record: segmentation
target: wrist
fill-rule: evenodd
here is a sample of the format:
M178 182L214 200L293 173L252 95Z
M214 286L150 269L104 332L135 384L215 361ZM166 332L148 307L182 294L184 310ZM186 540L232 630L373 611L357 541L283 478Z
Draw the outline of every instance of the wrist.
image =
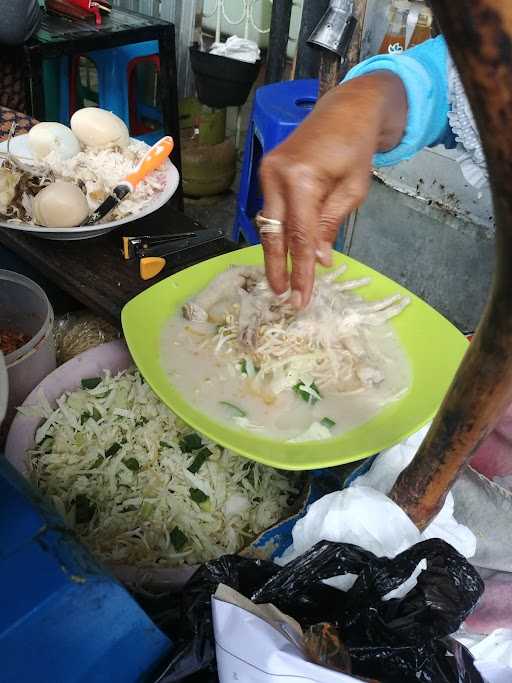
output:
M377 93L376 99L379 110L379 123L378 146L377 152L381 153L390 151L400 144L406 132L408 109L407 94L401 79L390 71L380 71L370 75L374 80L374 86Z

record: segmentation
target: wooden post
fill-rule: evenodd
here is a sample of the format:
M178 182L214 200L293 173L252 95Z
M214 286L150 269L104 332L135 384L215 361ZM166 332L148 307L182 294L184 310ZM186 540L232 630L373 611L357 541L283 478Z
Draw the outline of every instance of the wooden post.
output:
M272 9L271 21L265 78L265 84L280 82L285 71L287 56L287 48L289 37L292 8L293 8L293 0L273 0Z
M354 15L357 20L357 27L347 57L346 63L347 71L358 63L360 59L366 11L367 4L367 0L354 0Z
M474 341L470 347L430 431L411 465L402 473L391 494L395 502L402 507L419 528L423 529L440 510L449 489L478 446L492 430L512 399L512 134L512 2L501 0L432 0L432 5L459 70L474 111L484 146L491 178L496 224L497 262L492 292Z
M319 73L319 97L320 97L338 84L350 69L360 61L360 59L367 0L354 0L354 10L353 14L357 21L356 26L343 66L340 63L340 58L334 53L324 50L322 52Z
M323 49L321 55L319 73L319 91L318 95L319 99L330 90L338 85L340 81L340 58L338 54L325 49Z

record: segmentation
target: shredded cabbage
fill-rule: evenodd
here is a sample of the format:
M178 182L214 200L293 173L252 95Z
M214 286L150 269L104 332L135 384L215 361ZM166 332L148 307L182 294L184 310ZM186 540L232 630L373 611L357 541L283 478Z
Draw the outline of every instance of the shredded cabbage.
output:
M276 523L289 510L290 498L297 494L297 476L262 466L235 455L193 431L156 397L135 369L112 377L108 374L98 382L93 378L84 378L81 389L62 395L54 410L45 399L28 411L44 420L36 433L36 445L27 454L31 478L97 557L110 563L146 567L201 563L228 553L236 553L262 531Z

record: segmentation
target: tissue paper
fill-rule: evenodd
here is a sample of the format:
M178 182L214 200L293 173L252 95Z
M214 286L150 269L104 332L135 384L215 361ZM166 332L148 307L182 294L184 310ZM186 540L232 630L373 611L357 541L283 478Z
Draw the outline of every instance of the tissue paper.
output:
M258 61L260 57L260 50L255 42L247 39L243 39L236 36L232 36L227 39L225 43L219 42L214 43L209 51L212 54L251 63Z

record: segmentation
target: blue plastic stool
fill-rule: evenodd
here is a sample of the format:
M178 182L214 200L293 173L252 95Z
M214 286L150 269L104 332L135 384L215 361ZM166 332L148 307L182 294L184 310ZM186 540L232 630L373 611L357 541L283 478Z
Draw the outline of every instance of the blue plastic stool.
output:
M111 111L118 116L130 127L130 96L129 67L131 62L154 56L159 54L158 41L148 41L131 45L127 45L112 49L101 50L85 53L83 56L92 61L97 69L99 94L98 107ZM71 61L69 57L62 57L60 67L60 122L67 124L71 116L70 105L71 95L76 84L72 84ZM163 136L163 129L135 136L151 144ZM152 117L156 111L151 107ZM161 112L158 120L162 122Z
M252 222L258 211L262 209L263 201L257 175L262 156L274 148L290 135L302 122L312 110L318 98L318 79L309 79L283 82L261 87L256 91L251 118L247 132L235 220L232 233L232 239L238 242L241 234L249 244L259 244L259 236Z

